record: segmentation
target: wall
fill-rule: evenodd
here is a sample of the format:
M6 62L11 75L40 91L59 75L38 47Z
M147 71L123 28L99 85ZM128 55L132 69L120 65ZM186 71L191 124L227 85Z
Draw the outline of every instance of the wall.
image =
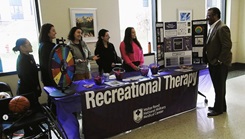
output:
M57 36L58 38L62 37L67 38L68 33L71 28L70 21L70 15L69 8L97 8L97 25L98 31L103 28L108 29L111 37L110 40L115 46L117 51L119 52L119 48L120 38L119 14L119 10L118 1L116 0L107 0L103 1L99 0L53 0L40 0L40 8L42 15L42 23L46 23L48 22L52 23L55 27L57 32ZM91 52L94 52L94 49L95 43L88 43L89 48L90 46Z
M200 19L204 19L205 17L205 12L206 14L205 7L205 0L161 0L162 9L162 21L177 21L178 17L177 14L179 9L180 10L192 10L192 18L193 20Z
M226 20L226 24L230 27L231 33L232 47L232 51L233 55L232 60L233 64L235 62L239 62L238 57L238 53L240 50L238 43L239 39L238 35L240 30L238 26L239 26L239 19L240 21L239 14L240 14L239 9L240 0L228 0L227 3L228 3L226 8L227 10ZM232 15L236 15L237 16L232 16Z
M245 25L244 27L245 21L245 7L244 9L245 5L245 1L244 0L240 0L239 6L240 6L239 10L240 16L239 14L238 29L238 41L239 39L238 43L237 54L236 56L237 62L244 63L245 63L245 38L244 40L245 36Z

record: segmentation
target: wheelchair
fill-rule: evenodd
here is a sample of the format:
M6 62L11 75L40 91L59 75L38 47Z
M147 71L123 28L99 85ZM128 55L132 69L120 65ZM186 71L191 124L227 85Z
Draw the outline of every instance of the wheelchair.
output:
M15 114L10 111L8 107L9 102L13 98L3 98L5 99L0 99L0 119L1 123L0 124L0 135L1 139L12 139L15 132L22 130L26 128L33 129L37 127L39 132L29 136L25 136L21 138L24 139L52 139L52 136L58 139L68 139L66 133L57 119L51 111L47 105L42 105L38 103L34 104L35 105L34 107L32 102L29 110L22 114ZM30 98L34 95L26 94L22 96L25 96L30 102Z
M3 82L0 82L0 93L3 93L1 94L6 93L7 93L9 97L12 97L13 95L12 91L10 87L7 83ZM4 96L0 96L0 98L4 98Z

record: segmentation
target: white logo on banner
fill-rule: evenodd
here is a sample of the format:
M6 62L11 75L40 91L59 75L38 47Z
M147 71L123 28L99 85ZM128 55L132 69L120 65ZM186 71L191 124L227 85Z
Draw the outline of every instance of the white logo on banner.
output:
M138 110L134 110L133 113L133 117L135 122L138 123L143 119L143 109L136 109Z
M155 105L153 105L149 107L143 108L138 109L133 111L133 117L135 122L137 123L141 122L142 119L145 119L153 117L163 113L166 108L166 106L162 106L159 104Z

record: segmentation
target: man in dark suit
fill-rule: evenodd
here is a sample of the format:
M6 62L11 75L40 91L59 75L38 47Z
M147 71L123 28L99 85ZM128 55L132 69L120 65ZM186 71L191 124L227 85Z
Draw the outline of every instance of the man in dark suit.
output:
M230 30L220 19L220 11L218 8L214 7L215 8L210 8L207 13L207 17L206 18L210 26L210 27L206 43L203 49L203 61L208 64L210 74L213 84L215 92L215 100L214 107L210 107L208 108L210 112L206 115L211 116L216 116L221 114L226 111L226 101L225 97L226 93L226 81L228 72L228 68L231 64L232 56L231 50L232 46L230 31Z

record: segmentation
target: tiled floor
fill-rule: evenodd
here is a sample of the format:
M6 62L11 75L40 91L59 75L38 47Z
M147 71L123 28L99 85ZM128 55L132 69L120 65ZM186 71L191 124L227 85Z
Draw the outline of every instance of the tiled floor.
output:
M245 79L245 75L237 77L231 78L227 80L227 96L226 94L227 102L227 112L221 115L214 117L207 117L207 106L204 102L204 98L199 95L196 109L186 113L161 121L136 129L126 134L122 134L111 138L112 139L245 139L245 123L244 119L245 113L245 85L244 83ZM209 89L211 90L203 93L207 96L208 102L208 106L212 106L214 101L214 96L213 89Z

